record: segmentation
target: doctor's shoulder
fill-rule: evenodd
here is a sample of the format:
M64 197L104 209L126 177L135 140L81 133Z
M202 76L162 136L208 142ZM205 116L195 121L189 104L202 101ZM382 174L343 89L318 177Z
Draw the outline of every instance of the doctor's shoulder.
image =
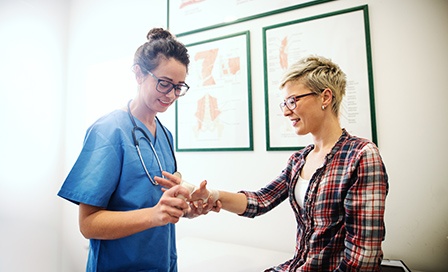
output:
M123 134L132 129L131 125L126 112L122 110L116 110L104 115L95 121L87 130L84 141L91 137L100 138L108 142L116 140L122 140Z

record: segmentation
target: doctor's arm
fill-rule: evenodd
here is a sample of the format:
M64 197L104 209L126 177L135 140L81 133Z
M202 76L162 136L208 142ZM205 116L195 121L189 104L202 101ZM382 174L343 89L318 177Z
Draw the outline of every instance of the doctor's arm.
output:
M109 211L102 207L93 206L82 203L79 204L79 224L80 230L84 237L88 239L94 239L109 240L122 238L145 230L151 228L165 225L169 223L177 223L189 207L185 200L176 197L180 194L188 198L188 191L184 188L180 186L175 186L163 194L157 205L150 208L128 211Z

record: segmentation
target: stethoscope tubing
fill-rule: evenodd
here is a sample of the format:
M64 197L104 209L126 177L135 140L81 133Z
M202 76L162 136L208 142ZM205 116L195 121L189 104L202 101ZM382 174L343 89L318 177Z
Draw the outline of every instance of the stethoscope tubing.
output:
M143 160L140 150L139 145L136 145L136 148L142 165L147 175L150 179L151 183L155 185L158 185L157 181L154 181L151 177L144 163L143 164ZM162 170L160 163L160 162L156 153L155 152L156 156L159 166L159 168Z
M139 141L137 140L136 133L135 135L136 130L140 131L144 136L139 139L144 138L149 144L155 156L161 171L163 170L158 156L156 151L147 133L140 127L138 127L131 112L130 107L130 102L133 100L130 100L127 105L128 114L131 121L134 127L133 126L132 133L133 141L137 151L139 158L144 169L151 182L155 185L158 185L158 183L152 179L144 163L139 146ZM175 171L177 171L177 161L174 152L172 144L164 127L160 121L156 115L155 119L160 125L168 141L170 146L171 152L173 156L175 167Z

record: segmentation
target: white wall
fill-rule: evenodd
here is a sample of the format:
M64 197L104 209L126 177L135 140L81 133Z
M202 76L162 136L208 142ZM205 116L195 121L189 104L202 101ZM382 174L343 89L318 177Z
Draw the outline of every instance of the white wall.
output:
M61 204L55 193L63 176L63 125L64 111L61 103L65 94L66 72L67 26L68 4L57 0L11 1L0 0L0 122L1 128L0 141L1 145L0 158L0 271L57 271L60 265L58 255L61 245L59 233L60 227Z
M130 1L82 0L63 1L49 0L32 0L26 1L0 0L0 117L2 150L0 156L0 271L84 271L87 241L80 236L77 224L77 206L57 198L55 194L79 153L86 128L91 119L114 108L132 98L135 87L129 80L129 75L117 76L127 69L119 66L131 58L137 47L144 42L147 31L154 26L166 26L166 1L135 0ZM448 132L445 84L448 41L448 2L441 0L340 0L298 10L282 15L276 22L289 21L288 17L302 18L364 4L369 5L376 112L379 146L390 177L390 189L386 211L387 236L384 244L385 258L403 259L411 269L423 271L443 271L448 265L448 199L448 184L444 175L445 155L448 151L443 139ZM261 31L251 31L254 152L217 152L177 153L180 170L188 181L195 183L207 178L211 187L225 190L258 189L276 176L283 167L291 152L265 152L265 140ZM178 225L178 238L199 237L289 252L294 251L295 222L288 204L284 202L279 208L261 217L251 220L223 212L192 220L182 220ZM261 30L255 21L182 38L186 42L208 35L239 32L243 26ZM171 109L160 118L174 133L174 111ZM97 73L104 86L93 95L91 77ZM99 71L109 63L114 67L110 79ZM127 93L111 101L109 97L122 91ZM96 103L100 109L91 107Z

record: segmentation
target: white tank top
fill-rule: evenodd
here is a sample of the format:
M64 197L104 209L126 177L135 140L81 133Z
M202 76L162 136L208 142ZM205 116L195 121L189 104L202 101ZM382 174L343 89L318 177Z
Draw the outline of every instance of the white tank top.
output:
M307 180L303 179L299 174L299 177L294 190L294 196L297 202L301 208L303 208L305 195L309 185L309 180Z

